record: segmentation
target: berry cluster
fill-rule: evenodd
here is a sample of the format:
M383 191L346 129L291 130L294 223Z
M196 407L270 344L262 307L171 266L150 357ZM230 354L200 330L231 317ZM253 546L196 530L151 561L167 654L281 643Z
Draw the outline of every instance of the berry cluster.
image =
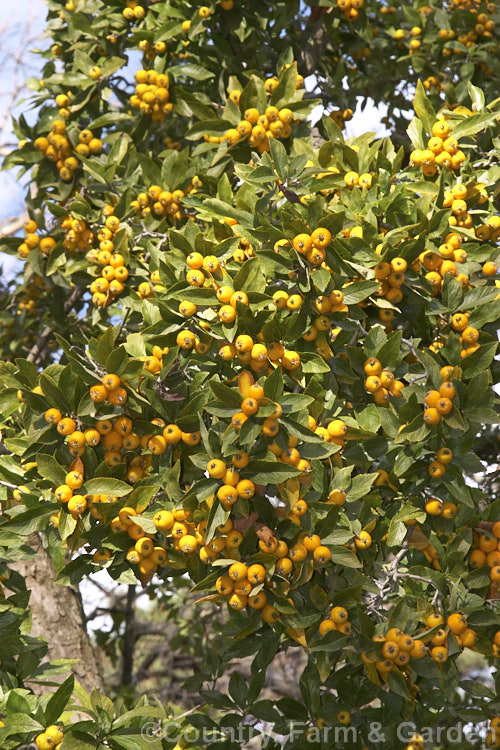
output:
M222 139L230 146L248 138L250 145L262 153L269 150L269 139L276 138L286 139L292 134L293 112L287 108L278 109L276 106L269 105L262 114L256 107L245 110L244 117L236 127L225 131Z
M136 83L135 92L130 98L130 103L133 108L140 110L142 114L151 116L152 121L156 123L162 123L165 119L166 115L172 111L174 105L170 102L169 83L169 78L167 74L161 73L161 74L154 70L141 70L136 71L135 76Z
M365 381L365 388L367 392L373 394L375 403L382 405L388 403L390 396L397 397L401 397L401 392L404 387L404 383L396 379L392 371L383 368L382 364L377 358L371 357L363 364L363 369L366 376Z
M351 108L347 108L343 110L335 110L330 113L330 118L336 123L339 128L344 128L346 122L351 120L353 116L353 111Z
M126 7L123 9L122 14L125 19L129 21L133 21L135 20L140 21L144 19L146 14L146 10L143 6L139 4L137 0L126 0Z
M295 236L291 241L294 250L299 254L305 256L310 263L315 266L321 265L326 259L326 249L332 240L332 236L329 230L323 227L317 227L311 234L301 233ZM274 246L274 251L279 250L279 246L288 244L288 240L279 240Z
M355 171L347 171L344 176L344 180L346 187L351 188L357 187L362 188L370 188L372 184L372 175L369 173L364 173L360 174Z
M396 257L389 261L380 261L374 268L375 278L381 282L379 290L375 291L375 296L382 297L395 305L402 301L403 297L403 292L401 288L405 282L405 273L407 270L407 263L404 258ZM391 315L388 320L392 319Z
M343 11L344 17L347 21L354 21L358 19L360 9L363 8L364 0L336 0L338 8Z
M86 258L91 264L96 266L96 277L90 286L93 304L97 307L104 307L113 302L124 291L129 272L125 264L125 257L120 253L115 252L116 236L120 228L120 221L113 213L113 206L106 206L103 212L105 216L105 225L98 230L97 237L99 241L99 250L92 249L86 254Z
M38 750L60 750L62 746L63 736L64 738L63 729L60 725L52 725L44 729L46 730L35 737L35 744Z
M40 237L36 233L38 230L38 225L33 219L29 219L24 225L24 238L22 243L18 246L17 250L21 258L27 258L30 251L38 247L44 255L49 255L56 245L56 240L50 236Z
M50 132L47 136L39 136L34 142L34 147L44 155L46 159L56 164L61 179L67 182L72 180L75 172L79 165L78 159L74 156L74 152L80 156L87 157L91 154L100 154L103 147L102 140L94 137L91 130L82 130L79 135L79 142L74 151L71 143L66 134L66 123L62 120L54 120L51 125Z
M464 273L459 273L456 263L462 264L466 262L467 258L467 253L465 249L462 249L463 237L455 232L451 232L446 236L445 240L438 248L437 252L430 250L424 250L419 256L413 267L418 271L422 265L425 272L424 277L431 284L433 291L433 296L437 295L441 292L442 284L447 273L453 275L464 290L469 286L469 277Z
M131 206L136 212L140 212L143 219L151 213L158 218L166 217L172 220L178 220L185 217L181 210L181 203L186 194L195 193L202 185L201 180L195 175L184 190L178 189L171 191L158 185L151 185L146 192L142 192L138 194L136 199L131 202Z
M490 568L490 577L492 582L496 584L500 583L500 522L491 523L491 529L478 529L474 530L473 543L471 552L469 558L469 563L471 567L476 568L487 566ZM500 656L500 632L495 636L494 647L494 652L496 656Z
M93 245L95 238L93 232L84 220L75 218L68 215L61 218L61 227L65 233L62 243L64 248L72 253L76 250L81 252L88 251Z
M428 141L426 150L415 149L410 156L411 163L415 165L421 166L423 174L427 177L435 175L438 171L438 167L443 167L451 171L458 170L466 158L465 153L460 149L457 139L452 136L450 123L443 116L434 123L432 127L432 136Z

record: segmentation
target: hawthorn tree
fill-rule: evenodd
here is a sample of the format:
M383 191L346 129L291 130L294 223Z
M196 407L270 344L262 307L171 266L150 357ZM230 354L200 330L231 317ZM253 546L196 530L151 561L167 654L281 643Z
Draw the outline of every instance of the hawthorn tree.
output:
M19 143L4 164L31 173L24 236L5 239L1 250L24 259L24 272L1 291L0 499L3 595L0 619L2 747L70 748L239 748L253 742L271 748L441 748L500 747L499 659L500 653L500 533L495 396L500 218L498 214L499 54L496 5L472 0L399 4L358 0L309 3L224 0L204 7L177 0L139 4L136 0L49 0L43 77L30 80L36 125L21 116L14 124ZM54 677L70 670L71 660L43 661L46 645L30 634L29 590L14 564L42 548L52 560L59 586L75 585L102 568L117 585L140 586L158 602L156 617L174 621L188 605L186 649L198 659L185 684L197 701L185 706L119 691L84 690L71 673L58 687ZM387 108L385 123L393 138L346 137L346 124L358 102L368 97ZM290 695L279 682L270 698L265 686L282 657L289 660ZM116 640L123 652L123 681L130 687L132 640ZM62 634L68 623L61 611L46 627ZM325 112L314 129L308 116L319 103ZM468 677L471 655L482 670L476 680Z

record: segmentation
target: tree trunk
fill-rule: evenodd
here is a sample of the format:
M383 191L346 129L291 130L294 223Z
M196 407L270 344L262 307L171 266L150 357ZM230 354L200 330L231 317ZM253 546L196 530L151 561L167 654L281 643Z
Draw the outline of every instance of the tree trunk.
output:
M79 659L72 667L75 678L88 693L95 687L103 691L103 680L100 665L87 631L81 597L77 588L55 584L56 572L50 558L41 545L38 534L34 534L28 540L28 544L36 550L36 557L18 562L11 566L23 576L30 594L29 606L32 616L31 636L43 636L48 646L47 660L66 658ZM35 692L45 692L42 686L41 691L35 688Z

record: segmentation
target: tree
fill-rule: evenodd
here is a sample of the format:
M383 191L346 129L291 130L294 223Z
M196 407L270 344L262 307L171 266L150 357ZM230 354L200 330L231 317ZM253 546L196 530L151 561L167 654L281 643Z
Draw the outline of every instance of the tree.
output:
M495 399L500 219L498 208L498 14L493 3L462 2L397 5L348 0L318 6L295 2L220 3L200 7L183 2L47 0L49 46L41 79L30 80L38 122L15 121L19 144L4 164L31 173L24 236L5 239L1 249L25 260L24 274L3 290L3 315L0 474L2 569L2 748L53 748L238 748L252 742L271 748L463 748L500 745L498 695L500 543ZM29 541L35 533L54 564L59 585L75 585L103 567L115 583L129 586L124 605L116 594L114 636L99 635L123 682L87 692L70 675L47 697L33 687L71 669L68 659L43 662L44 640L29 635L29 593L13 562L34 557ZM163 636L167 617L189 697L153 683L148 696L139 687L153 661L163 659L163 679L176 669L160 646L148 656L134 650L141 631ZM371 99L387 106L386 124L394 138L345 137L345 125L368 86ZM133 607L137 582L157 603L142 631ZM307 116L320 103L326 111L314 130ZM284 658L290 688L272 677ZM466 667L472 656L483 671L472 680Z

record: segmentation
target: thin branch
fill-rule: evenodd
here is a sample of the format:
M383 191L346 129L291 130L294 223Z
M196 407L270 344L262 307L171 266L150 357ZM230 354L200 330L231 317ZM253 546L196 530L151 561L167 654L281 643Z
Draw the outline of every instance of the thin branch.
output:
M125 616L125 630L123 642L121 684L129 687L132 683L135 634L135 630L133 625L134 617L134 605L136 592L135 585L129 585L127 592L127 600Z
M409 348L411 353L415 358L424 368L424 373L420 375L415 376L410 379L409 384L411 385L419 380L424 379L428 379L429 375L428 371L425 365L422 361L412 341L409 339L402 338L401 341Z
M17 485L14 485L3 480L0 480L0 484L1 486L5 486L6 488L15 490L18 489Z
M25 223L29 218L27 213L23 213L22 215L15 217L7 218L0 226L0 239L12 236L22 229Z

